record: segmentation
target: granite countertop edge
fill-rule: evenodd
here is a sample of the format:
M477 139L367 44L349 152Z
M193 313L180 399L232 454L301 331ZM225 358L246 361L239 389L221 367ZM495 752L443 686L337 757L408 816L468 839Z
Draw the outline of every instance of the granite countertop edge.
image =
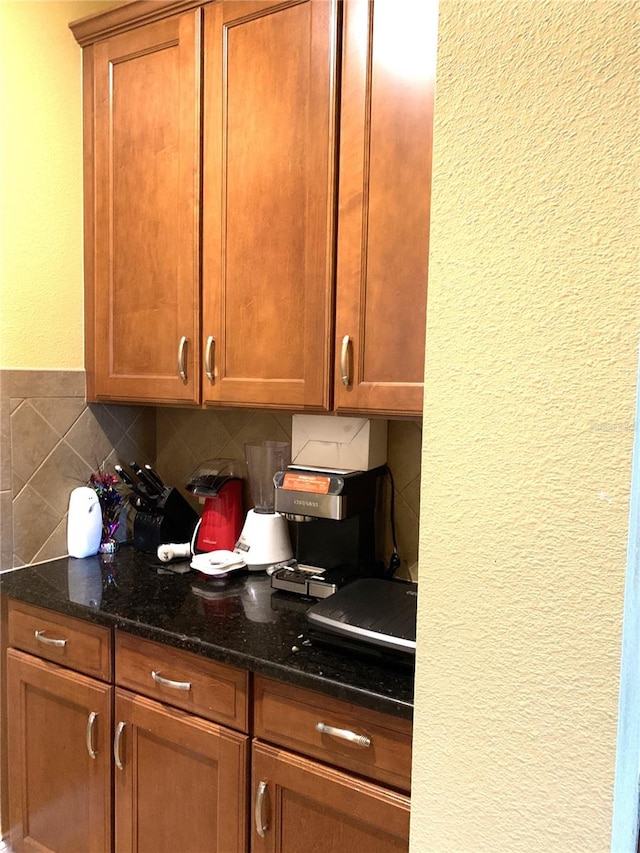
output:
M275 625L269 625L268 641L262 646L260 639L261 626L254 624L238 609L230 623L238 630L228 641L207 630L208 622L195 623L200 630L182 630L190 620L166 619L164 611L178 599L192 609L197 597L190 592L190 578L186 575L157 578L156 567L149 573L149 557L128 549L116 559L114 574L125 593L119 590L114 603L109 610L109 577L98 557L81 560L62 558L0 573L0 593L7 597L90 622L117 629L163 644L204 656L260 675L409 720L413 719L413 672L404 667L357 658L338 650L314 647L304 636L306 622L302 603L297 600L288 602L288 596L277 599L286 612L274 617ZM73 572L83 580L91 573L94 579L100 577L105 593L100 604L91 606L70 599L68 576ZM149 590L156 595L155 608L149 608L147 616L133 616L122 611L139 609L143 602L136 600L149 595ZM251 578L249 582L264 597L267 580ZM145 584L144 589L137 590L135 581L141 577ZM289 604L299 610L287 613L285 607ZM244 590L239 590L238 599L244 603Z

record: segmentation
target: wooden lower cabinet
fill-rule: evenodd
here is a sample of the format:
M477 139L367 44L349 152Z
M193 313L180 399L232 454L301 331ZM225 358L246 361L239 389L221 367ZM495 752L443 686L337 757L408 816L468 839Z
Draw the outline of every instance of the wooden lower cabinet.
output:
M7 674L9 794L11 832L10 843L15 853L26 851L65 853L102 853L111 849L111 711L113 688L98 681L10 648L7 653Z
M223 727L118 688L116 690L114 756L116 762L115 781L116 853L205 853L239 853L246 850L246 822L248 738Z
M409 797L295 754L254 740L252 752L253 827L251 853L348 853L397 853L408 850L410 803Z
M241 853L397 853L408 850L410 801L411 724L407 721L257 675L116 631L115 644L107 630L72 618L8 600L7 703L10 844L14 853ZM367 743L354 742L353 732L365 734ZM111 664L115 645L115 685ZM63 662L85 670L78 673Z

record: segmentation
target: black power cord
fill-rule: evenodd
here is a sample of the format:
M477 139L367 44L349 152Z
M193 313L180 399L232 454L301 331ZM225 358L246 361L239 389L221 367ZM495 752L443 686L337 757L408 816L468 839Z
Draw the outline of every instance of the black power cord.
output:
M390 557L388 568L386 570L386 577L391 578L401 565L401 560L398 552L396 535L395 520L395 491L393 475L389 466L385 463L384 469L390 481L391 488L390 503L390 517L393 551Z

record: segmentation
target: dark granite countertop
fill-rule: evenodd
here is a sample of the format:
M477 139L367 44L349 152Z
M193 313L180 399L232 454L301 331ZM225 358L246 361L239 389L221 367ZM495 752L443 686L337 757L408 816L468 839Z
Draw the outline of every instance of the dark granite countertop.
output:
M407 668L312 643L306 637L306 611L313 602L271 589L269 577L262 573L250 574L225 582L207 583L208 599L194 593L191 586L203 584L194 572L183 574L168 573L154 557L124 546L110 564L105 557L97 556L83 559L63 558L0 574L0 592L6 596L121 630L186 650L298 686L411 720L413 712L413 672Z

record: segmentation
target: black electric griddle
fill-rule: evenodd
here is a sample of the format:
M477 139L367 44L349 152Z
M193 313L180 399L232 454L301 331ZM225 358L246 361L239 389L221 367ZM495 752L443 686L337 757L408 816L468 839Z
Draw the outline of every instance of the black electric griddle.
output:
M310 638L319 642L362 653L413 664L415 658L416 640L417 584L400 580L376 578L360 578L339 589L335 593L313 605L307 612Z

